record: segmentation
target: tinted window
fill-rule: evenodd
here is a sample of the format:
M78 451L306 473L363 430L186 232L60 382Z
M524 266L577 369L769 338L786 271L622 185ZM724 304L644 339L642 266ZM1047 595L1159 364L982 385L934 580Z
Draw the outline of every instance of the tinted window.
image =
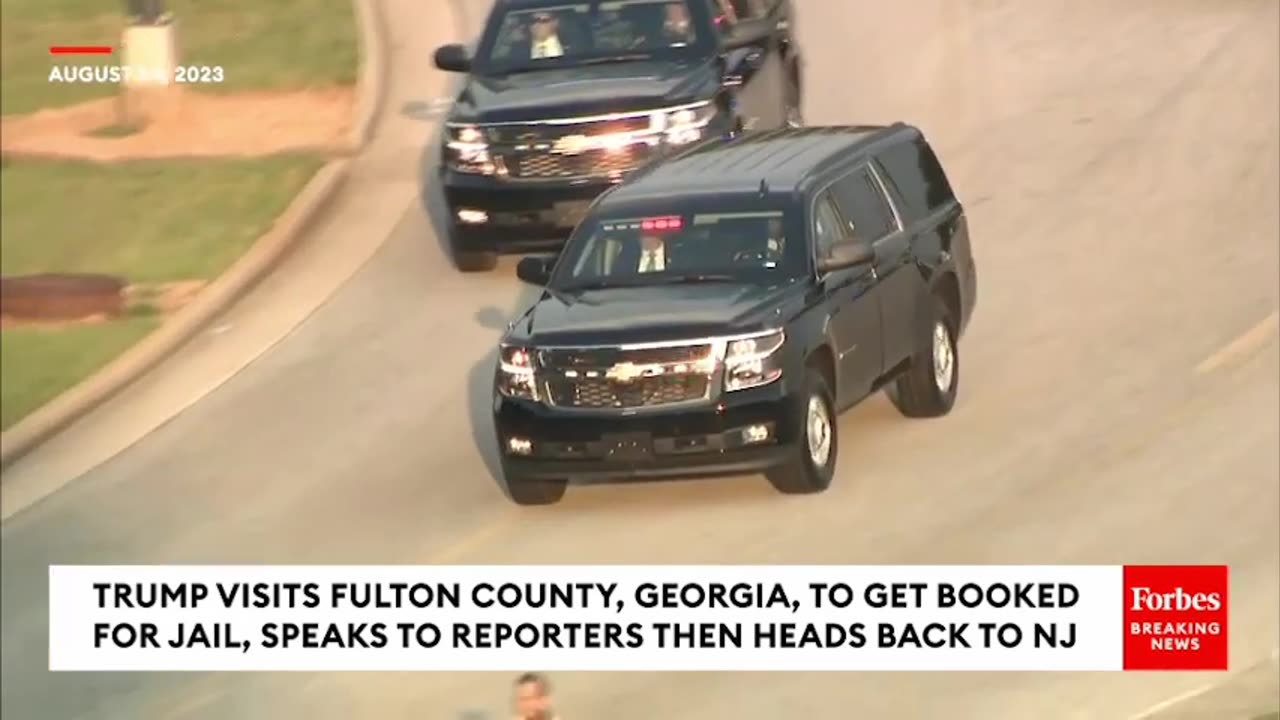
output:
M712 38L700 37L696 30L697 21L687 0L599 0L577 3L557 3L553 0L544 5L512 9L493 18L478 54L480 72L494 73L570 67L586 62L609 61L615 59L682 59L699 50L708 48Z
M771 284L803 275L807 266L807 249L787 210L781 207L763 207L757 199L734 200L697 202L697 207L687 209L664 203L648 208L632 208L623 216L606 211L583 222L567 243L558 262L552 287L567 291L579 287L639 286L698 280L698 276L707 276L706 281L731 279L737 282Z
M824 193L815 204L814 229L813 227L816 258L822 259L830 257L833 249L845 234L843 228L843 221L836 210L829 193Z
M917 218L930 214L954 199L948 180L932 149L923 138L917 138L914 142L898 144L881 153L878 158L881 165L887 172L886 180L892 184L905 205L905 209L910 217Z
M869 242L874 242L896 230L896 224L892 212L875 180L866 168L862 168L836 182L832 189L841 212L851 225L852 234L859 239Z

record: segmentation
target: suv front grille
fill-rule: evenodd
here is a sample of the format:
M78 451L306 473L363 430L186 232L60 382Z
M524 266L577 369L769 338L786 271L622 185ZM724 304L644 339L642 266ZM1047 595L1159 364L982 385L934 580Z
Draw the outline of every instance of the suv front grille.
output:
M502 156L503 161L509 169L513 179L567 179L583 177L599 177L616 176L631 172L648 159L649 147L640 143L620 150L591 150L576 154L564 154L553 151L511 151Z
M538 361L548 401L553 406L587 409L622 409L659 407L708 399L716 364L712 345L704 344L638 349L606 348L557 349L538 351Z
M617 178L638 168L653 156L657 135L616 149L588 149L578 152L569 152L556 147L557 142L569 136L596 136L620 133L646 133L650 127L649 113L629 117L568 124L539 124L495 126L488 129L487 134L495 160L502 165L512 180L564 180L582 178Z
M548 396L555 406L596 409L619 409L653 407L699 400L706 396L709 380L708 376L680 375L662 377L648 377L629 382L622 382L599 378L588 378L547 381Z

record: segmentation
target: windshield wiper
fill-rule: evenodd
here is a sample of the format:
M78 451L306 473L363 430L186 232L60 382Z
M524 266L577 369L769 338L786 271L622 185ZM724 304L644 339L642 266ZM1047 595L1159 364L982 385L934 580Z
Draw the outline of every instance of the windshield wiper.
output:
M659 277L654 284L679 284L709 282L738 282L741 280L734 275L722 273L685 273Z
M630 53L604 57L584 59L576 64L582 66L627 62L651 59L654 56L650 53Z

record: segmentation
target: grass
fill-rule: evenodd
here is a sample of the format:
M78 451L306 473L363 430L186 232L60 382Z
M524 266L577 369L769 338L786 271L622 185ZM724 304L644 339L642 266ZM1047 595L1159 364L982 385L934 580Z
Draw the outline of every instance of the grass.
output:
M1251 719L1253 720L1280 720L1280 709L1272 712L1262 714Z
M0 275L18 275L45 272L88 272L113 274L140 285L182 280L209 280L220 274L262 235L324 162L319 156L280 155L253 159L146 160L110 165L71 161L7 161L0 174ZM43 328L10 328L0 339L0 429L6 429L56 395L91 375L157 326L162 318L142 312L102 324Z
M287 90L354 84L358 66L358 47L351 0L169 0L166 7L176 16L181 65L222 66L225 78L223 84L192 86L207 91ZM0 5L0 106L5 114L21 114L44 108L61 107L112 95L119 88L108 84L49 83L49 71L55 65L120 64L118 55L105 59L82 57L53 58L47 51L51 45L120 45L124 24L123 3L116 0L5 0Z
M56 328L7 328L0 343L0 429L6 430L19 420L103 366L158 326L159 318L154 316L124 318L99 325L87 325Z
M214 278L252 245L322 165L322 157L284 154L259 158L144 160L109 165L78 161L10 160L0 173L0 274L13 275L47 272L91 272L117 275L137 284Z

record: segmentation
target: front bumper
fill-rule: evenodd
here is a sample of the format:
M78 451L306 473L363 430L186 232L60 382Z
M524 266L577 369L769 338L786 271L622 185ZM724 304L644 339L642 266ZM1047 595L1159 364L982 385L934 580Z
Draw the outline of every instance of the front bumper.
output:
M723 397L719 402L691 409L638 413L566 411L495 394L494 407L495 430L508 480L588 477L612 479L710 476L763 472L786 461L803 437L799 401L790 395L784 380L768 386ZM762 426L768 430L766 439L747 442L745 432ZM524 455L512 451L511 440L528 441Z
M542 181L512 182L442 169L442 183L445 202L454 231L453 241L456 250L476 252L512 252L546 250L558 250L571 233L589 203L614 184L606 179L577 182ZM483 222L464 222L459 217L465 210L472 221L476 210L486 215Z

